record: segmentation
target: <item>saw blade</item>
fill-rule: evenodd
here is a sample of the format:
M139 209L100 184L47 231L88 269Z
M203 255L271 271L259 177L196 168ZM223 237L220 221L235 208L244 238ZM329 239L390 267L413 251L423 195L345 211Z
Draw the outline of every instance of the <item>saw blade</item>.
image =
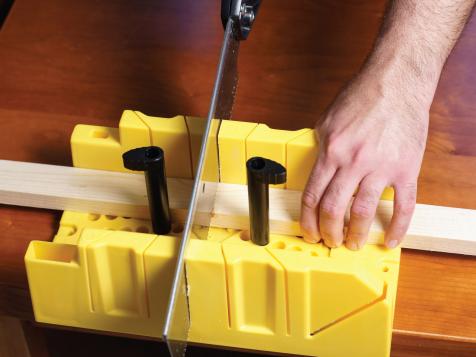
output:
M202 234L207 235L216 193L216 184L219 180L219 170L212 172L214 168L219 168L218 153L218 134L220 123L214 124L213 119L230 119L238 82L237 59L240 43L233 34L234 19L230 18L227 23L209 110L204 130L199 158L196 171L194 184L177 258L176 266L171 291L163 334L164 339L167 343L171 356L180 357L185 355L190 325L190 314L188 300L185 260L188 244L191 238L193 226L200 224ZM215 160L217 165L207 165L208 160ZM206 181L204 176L206 172Z

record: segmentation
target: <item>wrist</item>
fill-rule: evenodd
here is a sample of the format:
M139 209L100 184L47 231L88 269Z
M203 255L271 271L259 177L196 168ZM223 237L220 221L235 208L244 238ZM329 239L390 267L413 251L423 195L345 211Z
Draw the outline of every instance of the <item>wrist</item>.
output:
M388 98L394 98L398 100L404 100L425 108L429 111L436 89L442 68L442 64L428 56L424 63L420 61L412 55L412 51L404 49L399 46L382 46L383 48L376 48L367 61L361 72L361 76L375 82L373 87L377 88L381 96Z
M413 38L407 34L406 36L402 36L394 31L390 31L379 38L374 49L362 69L361 74L366 77L372 77L376 80L383 96L388 97L395 97L404 99L414 98L419 105L424 105L429 109L433 100L434 95L446 57L439 55L439 51L433 48L426 48L420 44L419 38Z

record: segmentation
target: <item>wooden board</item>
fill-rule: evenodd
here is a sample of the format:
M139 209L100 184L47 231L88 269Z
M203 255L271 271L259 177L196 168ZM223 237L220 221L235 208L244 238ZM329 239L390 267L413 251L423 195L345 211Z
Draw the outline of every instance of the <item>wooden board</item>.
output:
M67 210L143 218L149 218L146 193L143 175L84 169L60 166L0 160L0 203L13 205L62 210ZM418 204L415 211L407 236L402 247L424 250L471 255L476 255L476 210L464 209ZM207 183L205 187L205 200L197 210L205 215L213 211L211 225L218 227L248 229L249 225L247 187L243 185ZM301 192L281 189L270 189L270 229L272 233L292 235L301 235L299 224ZM187 208L192 186L192 180L168 178L168 186L170 207L176 220L183 221L184 212ZM389 223L393 212L393 201L380 201L369 239L369 243L381 243L385 229ZM217 185L215 202L212 195L207 198L207 192L214 192Z

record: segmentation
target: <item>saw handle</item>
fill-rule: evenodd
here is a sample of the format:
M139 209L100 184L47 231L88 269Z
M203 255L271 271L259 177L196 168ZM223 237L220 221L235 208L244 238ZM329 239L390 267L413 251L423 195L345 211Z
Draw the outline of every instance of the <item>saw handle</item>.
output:
M261 4L261 0L222 0L221 5L221 18L224 30L225 29L229 20L232 19L234 23L233 30L234 37L238 40L245 40L248 36Z

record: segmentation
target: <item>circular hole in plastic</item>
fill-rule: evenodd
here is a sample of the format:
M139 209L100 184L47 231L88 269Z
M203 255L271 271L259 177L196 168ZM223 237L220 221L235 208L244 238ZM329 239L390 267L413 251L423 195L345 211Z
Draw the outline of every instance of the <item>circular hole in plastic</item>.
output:
M149 228L144 226L139 226L141 227L136 228L136 232L141 233L149 233Z
M88 215L88 219L91 221L95 221L99 220L100 216L99 214L95 214L91 213Z
M131 219L131 217L123 217L123 218L129 220L127 219Z
M286 248L286 244L284 242L280 241L279 241L275 243L274 246L275 248L280 249L284 249Z
M101 139L105 139L109 137L109 133L105 130L95 130L92 132L92 136L95 138Z
M261 158L254 158L252 159L250 164L252 168L256 170L260 170L264 168L265 166L265 160Z
M291 249L294 251L302 251L302 248L298 246L293 246Z
M315 251L311 251L310 255L311 253L311 256L315 257L318 257L318 253Z
M106 219L110 220L114 220L118 217L117 216L109 215L104 216L106 217Z
M159 157L161 153L159 148L157 147L150 147L146 149L145 156L149 159L154 159Z
M389 271L389 267L385 266L386 267L383 267L382 271L384 272L388 272Z

